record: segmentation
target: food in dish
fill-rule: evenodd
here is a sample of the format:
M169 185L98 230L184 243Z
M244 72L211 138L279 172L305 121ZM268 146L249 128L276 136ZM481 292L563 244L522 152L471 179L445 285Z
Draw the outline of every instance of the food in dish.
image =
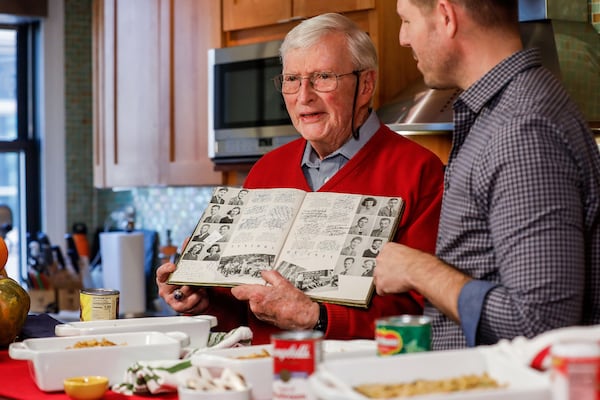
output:
M236 359L247 359L266 358L271 357L271 355L266 349L262 349L260 352L252 353L244 355L242 355L234 357Z
M117 346L117 344L104 338L100 339L102 340L92 339L84 340L76 342L73 346L69 346L65 349L74 349L83 348L98 347Z
M243 376L227 368L222 369L220 373L211 372L208 368L200 367L198 370L199 374L197 378L188 379L186 383L186 388L201 391L241 391L249 389Z
M500 384L486 373L481 374L474 374L464 375L454 378L434 380L417 380L406 383L378 383L362 384L354 387L354 390L371 399L383 399L421 395L437 393L446 393L478 389L488 389L501 387Z

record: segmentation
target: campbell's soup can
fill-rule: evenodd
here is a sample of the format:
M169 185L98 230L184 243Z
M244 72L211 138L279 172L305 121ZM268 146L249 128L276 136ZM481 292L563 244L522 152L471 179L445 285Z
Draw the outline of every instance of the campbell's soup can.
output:
M427 351L431 350L431 319L425 316L407 315L402 315L379 319L376 321L375 334L375 339L377 347L377 355L384 356Z
M552 345L550 351L552 363L551 374L552 400L596 400L600 399L600 392L599 388L600 380L600 343L593 341L587 342L571 342L559 343Z
M273 400L314 400L318 398L311 392L308 379L315 371L322 358L322 332L305 330L307 331L290 331L273 335L271 339L273 360Z
M84 321L105 320L118 319L119 313L119 290L98 288L100 289L84 289L80 290L80 320Z

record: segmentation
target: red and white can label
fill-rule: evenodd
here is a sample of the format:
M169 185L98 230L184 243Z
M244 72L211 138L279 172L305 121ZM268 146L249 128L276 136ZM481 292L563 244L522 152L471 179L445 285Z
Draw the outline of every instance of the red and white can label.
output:
M313 331L296 331L274 335L271 340L273 347L272 353L274 370L273 389L273 400L314 400L317 398L311 392L308 380L309 376L315 372L318 364L321 360L322 350L321 343L322 333Z
M552 371L551 375L552 385L552 400L600 400L600 348L597 343L587 343L585 344L561 344L552 347Z

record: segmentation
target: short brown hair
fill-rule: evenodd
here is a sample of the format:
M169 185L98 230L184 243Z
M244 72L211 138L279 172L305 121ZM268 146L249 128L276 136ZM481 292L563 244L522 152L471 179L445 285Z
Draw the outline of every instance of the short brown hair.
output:
M518 11L518 0L447 0L453 3L464 7L470 15L473 20L478 21L480 25L491 27L518 27L519 18ZM412 4L418 7L424 12L429 12L434 8L439 0L411 0Z

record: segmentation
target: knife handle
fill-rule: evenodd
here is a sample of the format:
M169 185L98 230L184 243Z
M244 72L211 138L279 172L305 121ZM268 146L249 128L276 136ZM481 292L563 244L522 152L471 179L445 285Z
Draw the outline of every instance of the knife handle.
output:
M73 232L73 238L75 246L79 256L83 257L84 256L90 258L90 253L89 244L87 238L87 226L83 223L75 223L72 230Z
M65 269L66 265L64 257L61 248L57 245L53 245L52 248L53 254L60 268L61 269Z
M67 234L66 233L65 238L67 245L67 255L69 258L71 262L73 268L76 273L79 274L79 257L75 244L75 242L72 235L71 234Z

